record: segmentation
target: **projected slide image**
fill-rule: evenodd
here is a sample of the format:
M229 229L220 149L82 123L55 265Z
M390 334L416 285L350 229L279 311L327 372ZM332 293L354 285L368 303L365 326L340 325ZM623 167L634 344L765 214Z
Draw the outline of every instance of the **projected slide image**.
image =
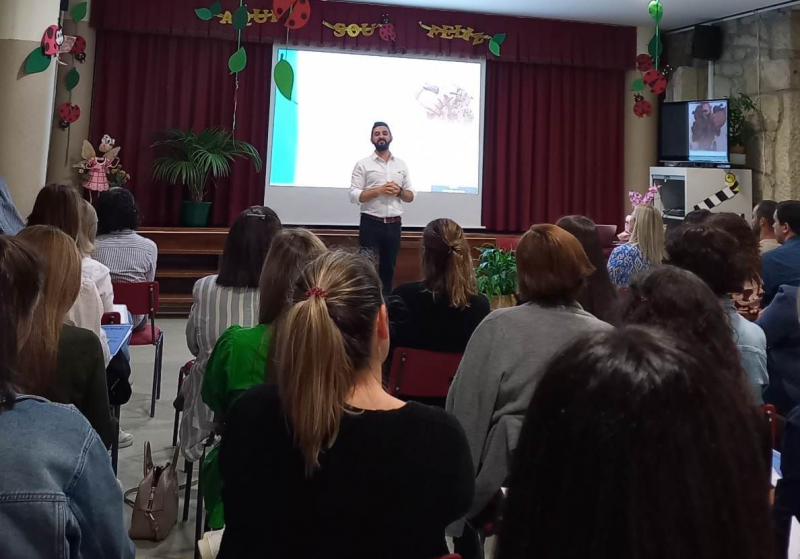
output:
M690 152L690 159L712 159L716 158L727 159L728 155L728 116L727 103L707 102L688 103L689 118Z
M352 171L357 162L373 153L370 135L373 122L382 121L389 123L393 138L390 149L393 155L407 162L412 185L419 192L439 192L459 194L478 194L480 186L481 63L380 56L321 51L280 49L278 53L291 63L295 72L295 86L292 101L275 94L271 141L269 185L276 186L331 188L349 188Z

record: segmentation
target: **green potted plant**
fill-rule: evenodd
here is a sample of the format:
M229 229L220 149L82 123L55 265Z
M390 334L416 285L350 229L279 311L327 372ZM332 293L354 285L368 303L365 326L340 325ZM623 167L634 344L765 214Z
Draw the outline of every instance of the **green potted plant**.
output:
M515 294L517 289L517 270L515 253L492 246L487 246L478 249L480 253L478 267L476 271L478 290L490 300L491 308L494 309L514 306L516 302Z
M729 122L730 140L731 146L730 151L734 154L745 154L745 149L747 129L747 116L751 113L756 110L755 102L746 94L740 93L739 95L729 98Z
M215 126L196 133L192 130L168 129L161 132L162 139L152 145L159 155L152 163L153 178L178 185L186 185L189 189L191 200L182 202L182 222L185 227L204 227L208 221L211 203L205 201L208 185L216 186L216 179L230 175L232 164L238 158L250 159L258 173L262 167L262 159L256 148L248 142L235 140L230 132Z

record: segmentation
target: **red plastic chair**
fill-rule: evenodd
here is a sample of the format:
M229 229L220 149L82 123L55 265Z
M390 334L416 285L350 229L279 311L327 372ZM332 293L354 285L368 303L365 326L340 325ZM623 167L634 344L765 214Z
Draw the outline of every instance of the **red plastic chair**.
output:
M101 318L101 325L117 325L121 324L121 314L118 312L110 312L108 313L104 313Z
M503 250L511 251L515 251L519 242L520 237L499 236L496 240L496 247Z
M399 347L394 350L389 374L388 389L393 396L403 399L424 398L446 398L451 382L455 375L463 355L459 353L445 353Z
M115 303L126 305L131 315L147 315L150 322L149 326L138 332L133 333L130 340L130 346L154 345L155 349L153 380L150 417L154 417L156 400L160 398L161 378L161 370L163 351L163 333L155 324L155 315L159 307L159 282L141 282L139 283L112 283Z

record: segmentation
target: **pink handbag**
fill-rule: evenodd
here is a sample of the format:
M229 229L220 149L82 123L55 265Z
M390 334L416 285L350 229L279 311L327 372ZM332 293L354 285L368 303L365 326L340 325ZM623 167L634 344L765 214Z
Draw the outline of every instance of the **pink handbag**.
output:
M178 494L179 486L176 468L178 457L179 447L176 447L172 461L163 466L154 467L152 459L150 443L146 442L144 446L144 478L139 485L133 511L129 533L131 539L162 541L167 537L177 521L179 502Z

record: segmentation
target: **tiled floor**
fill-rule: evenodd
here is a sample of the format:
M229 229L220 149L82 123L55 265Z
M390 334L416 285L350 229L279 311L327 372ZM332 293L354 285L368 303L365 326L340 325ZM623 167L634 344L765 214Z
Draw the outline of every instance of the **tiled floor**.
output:
M119 459L118 478L126 490L137 486L142 479L143 447L145 441L150 441L154 463L163 465L171 460L174 449L171 445L174 414L172 402L176 395L178 371L182 365L192 357L187 348L185 337L186 319L159 319L156 324L164 331L164 344L161 398L157 403L155 418L149 417L154 355L153 347L131 347L133 391L133 397L121 410L121 427L135 436L133 446L120 450ZM195 527L195 501L193 492L189 522L184 523L180 520L167 539L160 543L136 541L137 557L170 559L193 558L193 542ZM183 458L179 462L179 480L183 483ZM125 506L126 521L129 522L132 508Z

